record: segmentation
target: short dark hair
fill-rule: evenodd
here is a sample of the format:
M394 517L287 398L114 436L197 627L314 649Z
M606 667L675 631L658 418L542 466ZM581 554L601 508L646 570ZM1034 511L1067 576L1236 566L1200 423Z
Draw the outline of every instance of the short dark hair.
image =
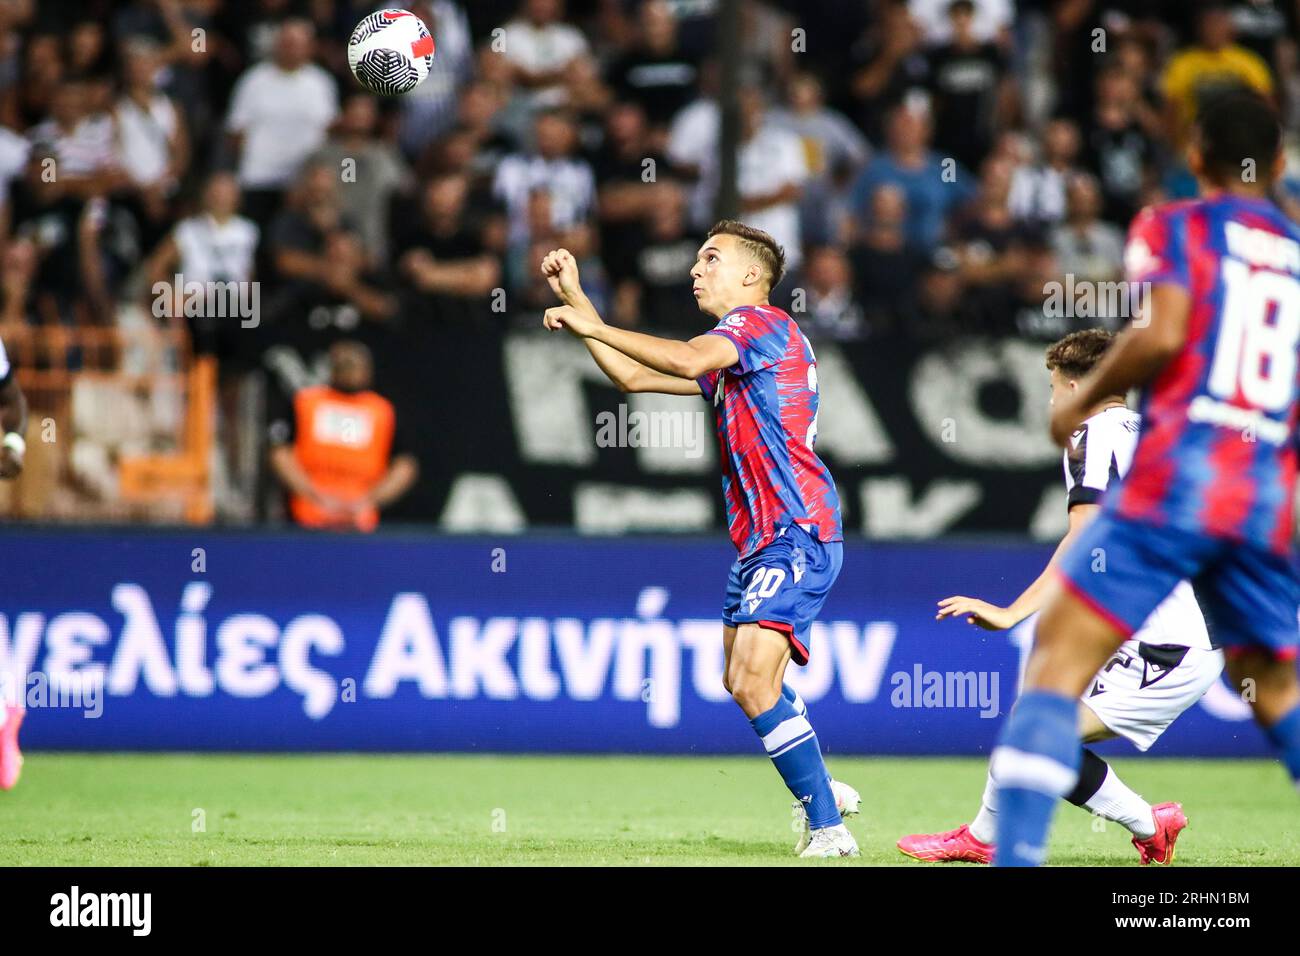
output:
M1115 338L1113 333L1101 328L1092 328L1072 332L1051 345L1046 349L1046 365L1049 370L1056 370L1069 380L1083 378L1096 365Z
M742 247L752 254L762 268L768 279L768 291L775 287L785 274L785 251L769 233L736 220L726 220L718 221L708 232L707 239L722 234L733 236L740 240Z
M1195 123L1205 176L1219 183L1241 179L1246 160L1253 160L1258 171L1258 181L1267 182L1271 177L1272 165L1279 148L1281 131L1276 111L1262 96L1247 88L1233 88L1201 95Z

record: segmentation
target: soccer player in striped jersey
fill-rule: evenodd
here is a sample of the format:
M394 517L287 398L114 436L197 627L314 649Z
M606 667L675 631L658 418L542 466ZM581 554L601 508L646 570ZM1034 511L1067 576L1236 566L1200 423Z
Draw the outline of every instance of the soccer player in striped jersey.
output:
M1181 713L1198 701L1224 670L1224 654L1212 644L1190 584L1183 580L1095 676L1077 705L1079 734L1086 744L1121 736L1145 752ZM1102 496L1128 472L1136 446L1141 417L1127 407L1124 395L1115 394L1095 404L1063 454L1069 526L1046 569L1008 608L960 595L940 600L937 619L961 617L989 631L1010 628L1041 609L1058 560L1099 512ZM1128 829L1142 863L1171 863L1178 834L1188 823L1178 803L1149 804L1123 782L1106 762L1085 746L1077 785L1064 799ZM908 835L896 844L905 855L929 862L992 862L997 824L996 785L990 772L978 814L971 823L943 833ZM1066 401L1112 343L1115 336L1101 328L1074 332L1047 348L1046 363L1051 375L1052 406Z
M1283 166L1278 119L1272 108L1252 93L1216 94L1202 109L1188 160L1201 186L1201 198L1148 208L1134 218L1125 257L1129 279L1151 288L1138 315L1069 400L1052 408L1051 436L1064 447L1097 400L1143 385L1142 429L1129 475L1059 562L1059 580L1040 617L1020 699L1004 726L992 758L999 811L995 865L1024 866L1043 863L1051 818L1058 799L1078 785L1080 751L1077 729L1077 699L1099 668L1183 578L1192 580L1235 686L1251 686L1253 712L1295 781L1300 785L1300 688L1296 668L1300 587L1292 561L1300 381L1300 230L1268 198L1270 185ZM1104 574L1094 558L1104 553Z
M581 289L576 262L566 250L555 250L544 258L541 270L564 305L547 310L543 321L548 330L565 329L582 340L603 372L623 391L702 396L712 403L720 447L729 534L739 554L730 571L722 610L725 686L745 714L796 801L806 828L795 850L804 857L857 856L859 850L840 813L857 812L858 794L830 777L802 700L782 679L790 661L806 664L810 648L810 628L839 572L843 558L838 494L829 472L814 452L818 391L815 358L806 338L789 315L768 302L769 293L784 273L784 252L768 233L726 219L712 227L690 272L698 309L717 321L714 328L684 343L605 325Z
M27 405L2 341L0 343L0 432L4 433L0 445L0 479L13 479L21 473L26 447L24 438L27 421ZM18 734L24 715L20 687L12 687L13 692L21 696L15 700L9 700L0 692L0 790L11 790L19 780L23 760L18 742ZM0 691L5 689L5 682L0 679Z

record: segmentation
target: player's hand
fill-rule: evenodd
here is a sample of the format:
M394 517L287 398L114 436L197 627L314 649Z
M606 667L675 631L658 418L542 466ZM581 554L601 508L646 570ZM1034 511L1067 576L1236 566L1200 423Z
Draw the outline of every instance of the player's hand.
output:
M1050 432L1053 442L1059 447L1068 448L1070 439L1073 434L1080 426L1086 417L1086 410L1072 398L1063 400L1061 404L1053 406L1050 418Z
M541 270L552 290L563 303L571 305L580 300L583 295L576 258L567 250L562 248L550 251L542 260Z
M1007 608L996 606L979 599L962 596L952 596L939 601L936 621L951 617L967 616L967 622L987 630L1003 630L1011 627L1018 623Z
M585 312L569 305L547 308L543 318L543 324L549 330L553 331L564 329L579 337L588 337L599 323Z
M23 469L23 456L12 448L5 446L0 448L0 479L12 479L17 477Z

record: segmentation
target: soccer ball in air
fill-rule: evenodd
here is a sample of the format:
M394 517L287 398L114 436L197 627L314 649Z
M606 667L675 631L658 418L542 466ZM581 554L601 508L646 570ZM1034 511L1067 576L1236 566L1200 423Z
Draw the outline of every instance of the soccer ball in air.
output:
M377 94L390 96L408 93L417 87L429 74L434 54L434 41L425 24L414 14L402 9L383 9L362 19L351 34L347 49L349 67L362 86Z

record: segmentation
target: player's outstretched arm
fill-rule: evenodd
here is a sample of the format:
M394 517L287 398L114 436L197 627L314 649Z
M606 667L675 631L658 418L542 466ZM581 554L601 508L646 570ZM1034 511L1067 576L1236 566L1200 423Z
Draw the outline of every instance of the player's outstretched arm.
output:
M1142 313L1119 335L1092 371L1081 381L1071 400L1062 403L1053 410L1051 421L1051 436L1060 447L1066 447L1071 435L1087 417L1088 411L1110 396L1127 394L1129 390L1150 380L1180 351L1186 338L1191 299L1186 289L1174 283L1161 283L1154 286Z
M603 321L581 287L576 260L567 250L559 249L551 252L542 261L542 271L552 289L565 305L547 311L544 317L546 328L554 330L565 328L576 334L585 322L604 326ZM694 380L666 374L651 369L593 337L581 335L582 340L597 364L611 381L623 392L653 392L683 395L700 395L700 388Z
M1069 528L1059 543L1048 564L1036 579L1008 607L1002 607L974 598L959 595L946 598L938 602L936 620L965 616L968 622L988 630L1001 630L1010 628L1042 608L1046 602L1054 567L1082 530L1097 515L1100 505L1080 503L1072 506L1069 512Z

